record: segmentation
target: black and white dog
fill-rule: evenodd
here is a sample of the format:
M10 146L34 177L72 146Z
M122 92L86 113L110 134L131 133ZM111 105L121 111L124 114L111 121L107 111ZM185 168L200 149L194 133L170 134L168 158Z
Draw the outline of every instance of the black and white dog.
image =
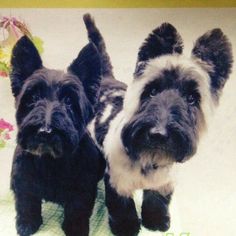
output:
M109 213L109 221L112 232L116 235L137 235L140 228L140 221L137 215L132 195L135 190L140 189L144 190L141 216L143 225L152 230L166 231L170 225L170 219L168 208L173 190L173 186L170 173L174 164L184 162L194 155L197 149L198 141L206 126L212 110L217 104L222 90L231 72L232 60L231 44L220 29L213 29L198 38L192 50L191 58L182 55L183 45L182 39L175 28L170 23L164 23L153 31L145 40L140 48L132 84L127 88L125 84L114 79L110 62L103 39L93 20L88 14L84 18L90 40L97 46L102 56L103 77L99 103L97 107L97 115L90 124L90 129L97 143L104 152L107 160L107 170L105 178L106 194L106 203Z
M101 60L95 45L91 43L84 47L78 56L69 67L67 72L45 68L37 50L29 38L24 35L16 44L13 50L11 62L12 66L11 81L12 91L16 101L16 118L18 127L17 144L12 167L11 186L15 196L16 218L16 225L17 233L21 236L28 236L36 232L42 223L41 208L42 200L50 201L60 204L64 207L64 216L63 229L67 236L89 235L89 219L95 202L98 181L102 178L105 167L105 161L102 154L93 141L86 127L88 123L94 116L94 107L98 98L101 76Z

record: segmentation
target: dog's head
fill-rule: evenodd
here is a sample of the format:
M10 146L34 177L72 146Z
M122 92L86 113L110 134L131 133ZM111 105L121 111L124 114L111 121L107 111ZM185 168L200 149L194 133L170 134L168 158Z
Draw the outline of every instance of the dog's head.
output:
M141 47L139 51L133 82L129 87L124 102L124 108L127 122L122 131L122 140L130 157L136 160L141 156L168 160L172 162L182 162L193 156L196 151L198 140L202 130L206 127L207 121L213 107L217 104L223 87L228 78L231 71L232 61L232 56L231 45L226 37L220 29L214 29L206 33L198 38L192 50L191 57L188 58L182 55L183 45L182 39L175 28L170 24L164 23L150 34Z
M96 48L93 44L89 44L82 49L78 56L69 67L67 72L57 70L53 70L43 67L39 53L30 39L25 36L18 41L13 49L11 63L12 67L11 78L11 82L12 92L16 101L16 117L18 129L17 143L25 150L38 156L49 155L55 158L62 157L64 153L70 154L75 149L86 130L86 125L93 117L93 108L97 100L99 90L101 75L100 58Z

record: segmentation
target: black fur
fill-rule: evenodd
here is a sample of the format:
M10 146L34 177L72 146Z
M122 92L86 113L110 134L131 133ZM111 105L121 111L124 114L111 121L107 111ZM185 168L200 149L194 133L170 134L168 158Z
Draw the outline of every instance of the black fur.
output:
M42 68L42 61L37 50L32 43L27 37L22 37L22 38L15 46L11 61L12 68L11 75L11 83L13 95L16 97L19 93L24 82L35 70Z
M72 63L69 67L68 70L77 76L82 82L83 83L86 94L92 105L95 105L98 99L100 88L101 64L100 57L94 44L90 43L82 49L78 56Z
M142 212L141 210L142 222L143 226L154 231L158 230L161 231L166 231L169 229L170 225L170 220L169 209L168 207L171 200L171 194L166 196L165 197L159 194L158 191L146 190L145 189L143 195Z
M184 162L195 154L200 133L205 125L204 109L201 105L204 98L201 92L201 80L209 78L202 76L206 72L210 75L211 81L209 95L212 103L214 103L230 73L232 65L232 56L231 45L225 35L218 29L208 32L198 39L192 52L193 56L186 61L182 60L184 65L180 64L183 47L182 40L176 29L168 23L164 23L153 31L144 42L139 50L133 83L127 92L132 93L132 86L147 79L146 83L139 91L138 106L130 119L130 114L127 114L122 102L125 101L128 108L133 101L124 100L124 96L112 96L113 92L121 83L112 76L104 76L101 88L100 104L98 104L94 130L96 140L101 147L107 155L115 155L107 157L108 165L105 181L106 189L106 205L108 209L110 226L112 233L119 236L128 235L133 236L138 234L140 226L133 199L126 193L118 193L122 181L130 181L122 177L122 171L118 172L111 182L112 175L116 168L120 170L124 166L124 176L129 176L125 171L130 171L130 177L133 183L137 183L132 177L132 169L140 168L140 176L144 178L152 178L151 174L158 171L160 167L156 162L164 160L168 163ZM157 192L150 189L144 189L141 217L143 226L151 230L167 231L170 226L169 204L173 190L171 185L159 187L157 182ZM105 70L111 68L109 59L105 50L105 43L91 16L87 15L84 19L86 24L90 41L103 46L98 48L98 52L102 54ZM154 63L153 64L151 77L145 78L142 74L148 67L152 60L159 57L167 61L167 69L158 67L157 76L153 73ZM120 135L118 142L113 143L119 147L112 149L104 145L103 141L110 130L115 135ZM104 122L100 122L107 105L112 105L114 99L120 99L120 103L114 103L111 114ZM112 122L120 111L121 122L116 126L112 126ZM121 157L121 166L119 162L117 153L111 153L123 148L119 155L128 154ZM124 159L129 158L130 162L125 162L129 168L122 164ZM115 133L122 125L122 131ZM170 62L173 55L174 63ZM120 181L116 179L119 173ZM179 64L175 64L179 57ZM111 164L114 160L112 171ZM138 175L135 171L134 178ZM120 139L123 145L119 144ZM146 166L142 166L146 162ZM113 186L117 186L116 190Z
M84 22L88 32L88 37L91 42L95 44L101 54L101 58L102 62L101 64L102 70L102 74L105 78L106 77L114 78L113 72L113 68L110 62L110 58L106 50L106 46L101 35L99 34L97 34L97 29L95 25L95 23L91 16L89 14L85 14L83 18L84 20Z
M18 127L17 144L14 156L11 178L11 187L15 195L16 219L16 225L17 233L21 236L28 236L36 232L42 223L41 208L42 200L51 201L64 206L64 219L62 227L67 236L81 235L85 236L89 234L89 221L96 196L97 182L102 178L105 166L103 156L92 140L86 126L94 115L94 106L99 93L100 79L100 58L94 45L90 44L83 48L77 59L70 65L68 74L61 71L47 69L42 66L40 57L34 45L27 37L23 37L16 44L12 53L12 71L11 76L13 93L16 98L16 118Z
M152 59L162 55L170 54L174 53L181 54L183 49L183 44L182 39L178 32L177 31L174 26L168 23L163 23L161 26L152 31L152 32L145 40L145 41L142 45L139 50L135 73L134 73L136 76L141 75L146 65L146 62L150 59Z
M111 230L114 235L125 236L131 236L138 235L140 228L140 221L136 211L134 200L131 198L127 198L119 195L114 188L112 188L109 182L109 175L105 175L104 179L105 183L105 189L106 193L105 197L105 202L109 212L109 224L111 228Z
M232 52L232 48L231 44L228 39L223 33L220 29L214 29L209 31L203 35L197 40L193 49L192 53L195 57L199 58L210 66L213 67L208 72L210 76L211 80L211 87L212 93L217 95L218 97L225 83L228 78L231 71L233 59Z
M153 30L151 34L145 39L145 41L139 50L138 57L138 61L146 61L153 58L166 54L178 53L182 53L183 47L182 43L183 44L181 36L178 33L174 26L168 23L163 23L162 25Z

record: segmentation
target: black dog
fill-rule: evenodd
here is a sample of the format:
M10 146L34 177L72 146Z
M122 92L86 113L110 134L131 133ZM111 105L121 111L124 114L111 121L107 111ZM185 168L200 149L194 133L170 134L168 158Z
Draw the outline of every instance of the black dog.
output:
M78 56L69 67L67 73L56 70L46 69L43 65L37 50L29 38L24 35L16 44L13 50L11 62L12 66L11 80L12 91L16 101L16 117L18 128L17 143L13 163L11 181L11 187L15 194L16 220L17 233L21 236L28 236L36 232L42 223L41 208L42 200L50 201L60 204L64 207L64 216L63 229L67 236L89 235L89 221L95 201L98 181L102 178L105 165L102 155L96 147L86 128L87 123L93 118L95 106L99 92L101 69L100 57L95 46L91 43L84 47Z
M191 57L182 56L183 44L182 39L175 28L170 23L165 23L155 29L145 40L139 51L133 82L126 89L126 85L114 79L109 57L107 54L104 41L93 20L88 14L84 18L90 40L95 43L102 56L102 66L103 78L101 86L100 101L97 107L97 114L89 127L93 137L104 152L108 165L105 181L106 189L106 204L108 208L111 230L115 235L126 236L138 235L140 223L132 196L135 190L144 189L141 217L143 226L153 230L167 231L170 225L170 217L168 208L173 190L173 186L170 173L176 163L184 162L195 154L199 138L207 125L211 111L217 103L225 83L229 77L232 65L232 54L231 45L227 38L220 29L214 29L204 34L198 38L193 48Z

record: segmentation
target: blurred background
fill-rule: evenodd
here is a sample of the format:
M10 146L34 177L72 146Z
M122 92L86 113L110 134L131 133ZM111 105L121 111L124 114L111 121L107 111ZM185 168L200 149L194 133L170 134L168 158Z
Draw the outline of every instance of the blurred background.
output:
M143 41L151 31L163 22L168 22L174 25L182 36L184 41L184 54L189 56L195 40L204 33L213 28L221 28L232 43L234 56L236 51L236 9L122 9L118 10L112 9L6 9L0 9L0 16L13 16L25 22L32 34L36 35L42 39L44 51L42 55L44 65L50 68L65 69L77 55L79 51L87 42L87 34L82 19L83 14L89 12L95 17L96 23L106 41L107 50L111 57L116 78L127 83L131 82L137 55L138 49ZM234 63L233 72L223 91L219 106L215 113L207 132L201 140L197 154L188 162L177 167L176 186L172 207L173 217L172 225L173 229L178 228L179 232L189 232L191 236L208 236L235 235L236 219L235 215L236 209L236 80L235 65ZM0 150L0 216L1 214L1 204L9 190L9 179L11 164L15 143L14 100L11 94L9 78L0 76L0 118L12 124L14 129L11 133L11 137ZM0 41L3 39L0 27ZM159 235L157 232L151 235ZM147 232L141 235L148 235Z

